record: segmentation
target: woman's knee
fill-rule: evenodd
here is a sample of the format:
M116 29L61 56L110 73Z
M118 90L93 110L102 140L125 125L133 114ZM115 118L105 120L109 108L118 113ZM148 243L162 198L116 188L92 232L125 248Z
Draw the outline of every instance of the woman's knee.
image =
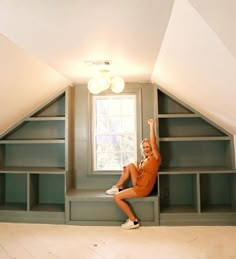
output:
M126 167L130 167L128 168L132 167L136 167L137 166L133 163L129 163L129 165L128 163Z
M130 176L133 172L137 170L135 165L132 163L131 163L127 164L127 165L123 167L122 175L126 177L130 177Z
M133 163L131 163L127 165L126 168L129 172L132 172L137 170L137 168L135 164Z
M113 197L115 202L118 203L120 203L118 202L122 199L119 197L119 193L118 193L113 196L115 197Z

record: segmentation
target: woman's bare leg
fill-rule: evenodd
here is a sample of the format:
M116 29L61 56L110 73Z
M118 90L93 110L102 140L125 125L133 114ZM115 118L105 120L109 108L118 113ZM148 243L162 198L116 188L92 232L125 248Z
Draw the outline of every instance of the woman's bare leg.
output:
M115 184L117 188L122 188L124 183L130 178L131 178L132 185L135 186L136 184L137 179L138 175L138 170L136 166L132 163L128 164L125 168L124 166L122 174L121 176L117 183Z
M128 217L131 221L133 221L137 220L131 208L128 204L124 199L133 198L138 197L133 188L128 188L116 194L115 193L114 199L116 203L120 208Z

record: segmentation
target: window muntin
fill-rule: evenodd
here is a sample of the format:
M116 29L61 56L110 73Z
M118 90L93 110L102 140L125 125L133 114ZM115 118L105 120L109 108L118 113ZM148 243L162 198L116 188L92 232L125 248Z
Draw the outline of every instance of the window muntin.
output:
M112 96L114 95L94 96L93 99L93 163L94 171L114 171L121 170L123 166L128 163L137 161L137 130L136 95L128 94L130 95L120 95Z

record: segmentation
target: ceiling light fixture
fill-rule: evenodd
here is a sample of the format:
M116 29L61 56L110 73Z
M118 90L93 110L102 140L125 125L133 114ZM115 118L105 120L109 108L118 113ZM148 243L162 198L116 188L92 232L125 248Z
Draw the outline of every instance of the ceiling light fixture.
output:
M124 80L120 77L111 75L110 62L104 61L97 62L96 60L94 63L90 64L91 65L95 68L94 75L88 82L88 90L93 94L98 94L110 88L114 93L119 93L123 91L125 86L125 84Z

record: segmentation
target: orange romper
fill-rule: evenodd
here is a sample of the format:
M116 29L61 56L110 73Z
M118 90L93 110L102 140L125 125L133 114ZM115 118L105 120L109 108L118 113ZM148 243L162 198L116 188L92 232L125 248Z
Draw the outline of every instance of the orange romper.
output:
M151 192L153 188L156 181L158 172L161 162L160 153L157 160L153 155L148 158L144 159L140 164L139 167L139 173L136 184L133 188L136 193L139 197L143 197L149 195Z

